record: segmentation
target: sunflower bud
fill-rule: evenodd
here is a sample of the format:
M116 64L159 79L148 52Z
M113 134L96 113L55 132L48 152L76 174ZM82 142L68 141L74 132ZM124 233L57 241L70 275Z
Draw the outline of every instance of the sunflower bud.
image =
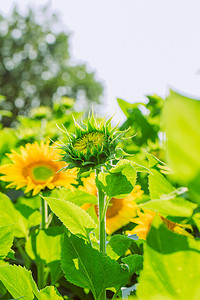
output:
M116 131L116 127L112 129L111 122L112 118L107 121L103 119L99 122L97 120L92 114L88 119L86 124L82 122L82 124L78 124L74 120L76 129L75 134L70 134L66 132L69 142L68 144L63 144L61 147L63 151L63 160L68 163L68 168L72 168L76 167L80 169L80 172L83 172L100 167L109 161L115 158L115 150L119 139L122 133Z

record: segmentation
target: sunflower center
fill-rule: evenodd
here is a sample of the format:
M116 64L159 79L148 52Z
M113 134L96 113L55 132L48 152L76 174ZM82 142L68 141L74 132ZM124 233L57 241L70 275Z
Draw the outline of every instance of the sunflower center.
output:
M92 132L84 135L76 141L74 145L74 149L79 151L83 153L84 154L86 154L88 150L92 153L100 147L105 143L105 137L103 133L101 132Z
M37 166L32 169L32 174L35 181L45 182L46 181L54 174L54 171L48 167L44 166Z

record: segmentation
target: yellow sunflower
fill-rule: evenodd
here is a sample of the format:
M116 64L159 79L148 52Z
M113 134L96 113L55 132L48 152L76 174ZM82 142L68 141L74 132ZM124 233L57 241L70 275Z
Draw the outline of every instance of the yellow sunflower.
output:
M6 187L11 188L15 187L17 190L26 186L25 193L33 190L33 195L35 195L43 189L47 188L52 189L55 187L62 186L70 188L72 184L76 183L76 179L77 173L76 169L71 169L64 172L58 172L62 167L66 166L66 163L62 161L59 161L60 157L59 150L54 147L50 147L48 141L46 144L42 141L40 145L36 142L32 144L29 143L24 146L26 147L20 146L21 153L14 152L13 150L11 154L7 154L10 159L11 159L12 163L4 165L0 167L0 173L4 174L0 178L0 180L11 183Z
M134 200L142 195L143 193L140 186L136 185L130 195L122 199L113 198L110 200L106 215L106 233L111 234L122 227L128 224L132 218L136 216L137 205ZM79 189L94 195L97 195L97 189L95 183L95 175L93 172L89 177L85 178L82 179L83 183L83 186L79 186ZM81 207L86 210L92 205L87 203ZM95 209L97 216L98 214L97 205L96 207L95 205Z
M155 212L148 210L144 209L143 212L139 209L137 211L137 217L132 219L131 222L138 224L133 230L129 231L126 232L129 234L137 234L140 239L144 239L145 240L150 229L152 221L156 215L156 214L160 216L163 222L169 230L171 230L174 232L191 237L191 235L181 227L186 227L190 229L191 229L191 226L189 225L182 225L171 221L161 216Z

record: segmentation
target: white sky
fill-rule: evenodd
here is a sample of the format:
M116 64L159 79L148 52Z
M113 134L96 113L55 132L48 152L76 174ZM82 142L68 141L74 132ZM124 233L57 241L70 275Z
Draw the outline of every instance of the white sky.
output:
M156 93L165 97L170 86L185 93L200 97L200 75L196 73L200 68L200 0L85 0L50 0L49 3L54 11L60 12L62 21L72 33L71 40L71 54L77 61L88 62L91 69L96 70L97 78L103 80L105 85L105 93L104 97L106 114L111 115L116 111L115 121L123 119L123 115L117 105L116 98L120 97L131 102L144 101L146 94ZM6 1L0 0L0 12L8 12L15 2L23 8L28 4L33 3L37 6L48 2L44 0L30 0Z

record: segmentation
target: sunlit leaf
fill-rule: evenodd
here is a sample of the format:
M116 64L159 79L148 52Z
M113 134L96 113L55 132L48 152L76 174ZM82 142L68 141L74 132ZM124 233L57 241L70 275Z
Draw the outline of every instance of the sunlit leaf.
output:
M97 186L99 186L106 194L109 198L115 197L116 198L123 198L130 194L136 182L137 173L131 161L125 159L120 161L117 165L110 170L109 173L100 173L96 181Z
M128 270L123 268L114 260L95 249L88 243L81 239L73 235L68 235L66 234L63 245L62 250L62 257L61 264L67 280L72 283L81 287L85 288L89 288L92 292L95 300L100 298L102 291L107 288L114 288L116 290L127 283L128 279Z
M149 233L147 237L147 244L144 251L144 268L141 274L137 291L138 297L142 300L153 300L157 299L178 300L199 299L200 295L199 283L200 279L200 242L187 237L174 233L166 228L159 217L156 217L153 222Z
M5 265L7 266L0 267L0 279L10 294L15 298L23 297L28 300L32 300L35 299L35 296L39 296L39 292L35 283L32 277L32 276L31 272L20 266L13 265Z
M173 91L170 91L170 95L167 97L164 110L163 117L166 130L167 140L167 148L168 160L171 167L175 173L176 179L183 183L186 183L194 179L200 172L200 158L199 160L200 149L200 101L183 96Z
M12 245L13 241L13 236L14 234L13 229L14 231L14 226L12 225L8 225L6 226L0 226L0 260L5 258L9 251Z
M94 221L83 209L71 202L64 200L48 197L44 197L51 209L58 217L69 230L74 234L76 234L84 238L88 239L88 234L97 227L97 226Z

